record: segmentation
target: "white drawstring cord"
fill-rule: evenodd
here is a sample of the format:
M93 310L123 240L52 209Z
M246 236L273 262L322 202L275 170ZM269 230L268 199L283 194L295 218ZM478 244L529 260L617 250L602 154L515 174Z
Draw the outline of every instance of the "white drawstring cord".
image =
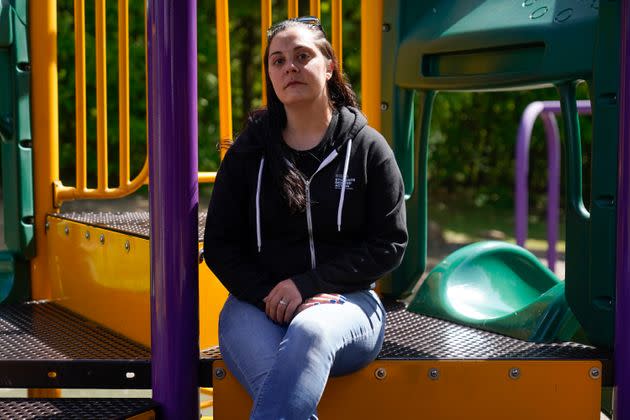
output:
M352 144L352 139L349 139L347 143L347 147L344 166L343 176L342 180L341 193L338 207L337 222L338 232L342 231L341 230L342 214L345 195L346 187L347 176L349 164L351 148Z
M256 226L257 242L258 252L261 253L261 235L260 212L260 199L261 183L264 161L264 157L262 157L260 163L259 167L257 183L256 200Z

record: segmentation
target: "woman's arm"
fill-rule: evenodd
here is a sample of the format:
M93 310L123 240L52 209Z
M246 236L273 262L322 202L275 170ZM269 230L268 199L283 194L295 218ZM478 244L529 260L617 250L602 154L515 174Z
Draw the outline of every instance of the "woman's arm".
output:
M268 284L268 273L256 263L247 242L252 235L248 221L248 205L250 192L244 179L247 170L243 155L248 153L239 153L230 149L224 159L218 172L209 206L204 237L204 254L206 263L230 293L241 299L264 309L263 299L271 289Z

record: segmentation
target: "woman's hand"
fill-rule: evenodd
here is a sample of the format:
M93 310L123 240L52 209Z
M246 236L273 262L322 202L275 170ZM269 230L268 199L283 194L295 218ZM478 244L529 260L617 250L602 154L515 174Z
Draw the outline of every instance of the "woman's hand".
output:
M313 306L324 304L343 304L346 302L346 298L342 295L338 294L320 293L304 301L297 309L295 315Z
M286 279L277 284L263 300L266 305L265 311L268 317L274 321L281 324L289 323L293 317L297 308L302 304L302 296L295 284L291 279Z

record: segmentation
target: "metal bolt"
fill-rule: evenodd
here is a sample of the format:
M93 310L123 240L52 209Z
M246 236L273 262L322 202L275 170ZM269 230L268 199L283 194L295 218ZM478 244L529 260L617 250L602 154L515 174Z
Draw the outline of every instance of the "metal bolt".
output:
M390 24L386 23L385 22L382 26L382 31L385 32L389 32L391 28Z
M599 379L601 372L599 368L595 367L594 367L589 370L589 374L590 378L595 379Z
M381 110L382 111L387 111L389 106L387 102L382 102L380 106Z
M431 368L428 372L428 376L431 380L435 380L439 379L440 374L439 369L435 368Z
M130 244L129 240L126 240L124 246L125 249L128 253L130 250Z
M68 226L67 225L64 229L64 233L67 235L69 235L69 233L70 231Z
M49 222L47 220L45 223L45 231L47 232L49 230L50 226Z
M21 71L27 72L31 70L31 66L30 63L24 62L19 62L21 63L17 63L17 68Z
M226 373L224 369L222 368L216 368L215 371L215 377L220 380L224 378L226 375Z
M104 234L101 234L99 238L100 243L103 244L105 243L105 238Z
M90 238L90 233L91 232L87 231L86 230L85 235L86 240L89 240Z
M512 379L517 379L520 377L521 373L520 369L518 368L511 368L509 371L509 377Z
M377 368L374 373L375 377L379 380L382 380L386 378L387 374L387 372L385 368Z

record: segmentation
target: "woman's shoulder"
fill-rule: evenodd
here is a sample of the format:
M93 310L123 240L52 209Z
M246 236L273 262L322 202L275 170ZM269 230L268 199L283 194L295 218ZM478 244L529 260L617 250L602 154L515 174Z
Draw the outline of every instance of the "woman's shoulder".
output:
M384 157L393 156L393 153L389 144L383 135L377 130L366 122L356 133L353 139L353 145L359 150L361 150L369 155L383 156Z
M261 121L250 119L240 133L239 133L227 152L234 156L238 156L244 158L249 157L256 158L261 156L264 150L264 130Z

